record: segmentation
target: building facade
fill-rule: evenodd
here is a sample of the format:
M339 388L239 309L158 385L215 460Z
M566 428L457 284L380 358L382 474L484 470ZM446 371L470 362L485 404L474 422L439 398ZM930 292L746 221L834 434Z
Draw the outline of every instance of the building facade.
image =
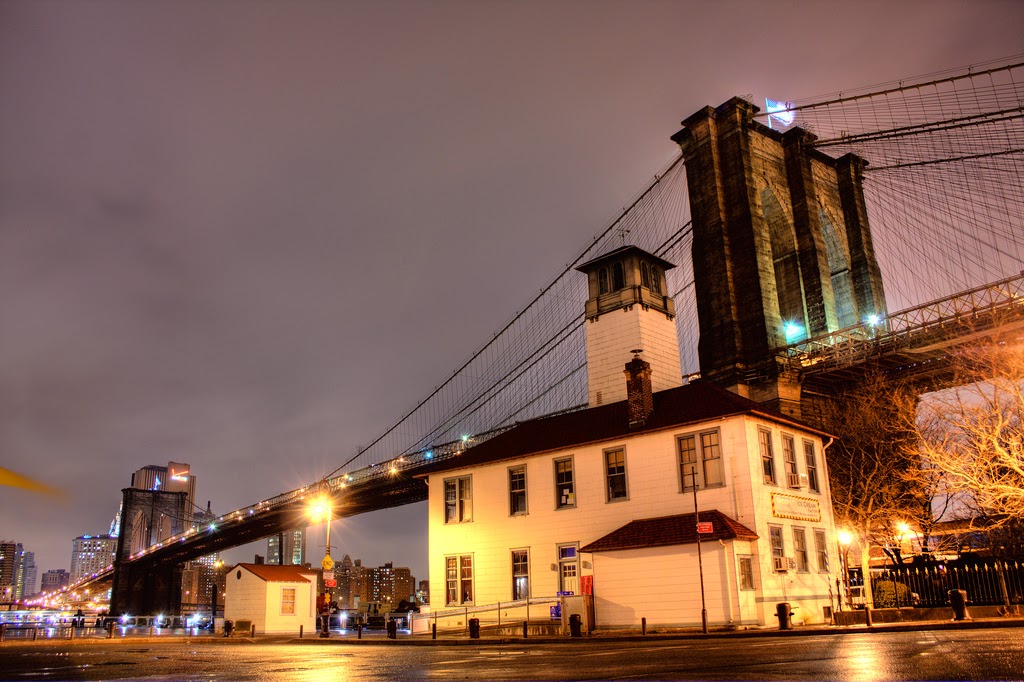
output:
M267 549L266 564L275 565L303 565L307 562L306 553L306 537L305 528L297 528L267 537Z
M64 569L52 569L44 573L42 577L40 591L44 593L54 593L59 591L70 584L70 573Z
M600 396L591 390L589 409L528 421L436 465L429 475L429 552L432 611L568 593L593 595L593 622L600 628L638 627L644 617L650 625L692 626L701 624L701 591L711 624L764 625L774 622L776 603L791 602L797 619L809 623L828 621L835 603L835 533L825 457L829 435L710 383L699 381L683 385L680 376L656 383L654 371L674 371L672 362L647 363L640 355L661 358L679 353L675 335L648 333L673 318L671 305L656 300L666 290L660 276L669 265L634 247L624 247L580 267L589 280L587 343L605 349L618 346L634 357L613 370L622 386L617 402L611 377L590 377L602 387ZM651 318L625 329L620 316L629 317L638 310ZM608 373L616 363L601 361ZM676 385L656 392L654 385Z
M72 583L101 571L113 564L117 548L118 537L108 535L83 535L72 540L72 549L70 578Z

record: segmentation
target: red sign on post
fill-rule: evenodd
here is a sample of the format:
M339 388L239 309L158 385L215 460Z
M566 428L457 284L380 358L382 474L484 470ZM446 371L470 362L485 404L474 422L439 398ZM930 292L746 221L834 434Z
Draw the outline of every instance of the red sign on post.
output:
M337 581L333 579L329 579L324 581L325 585L325 587L332 588L337 587Z
M702 522L697 522L697 532L700 534L710 534L714 532L713 527L713 522Z

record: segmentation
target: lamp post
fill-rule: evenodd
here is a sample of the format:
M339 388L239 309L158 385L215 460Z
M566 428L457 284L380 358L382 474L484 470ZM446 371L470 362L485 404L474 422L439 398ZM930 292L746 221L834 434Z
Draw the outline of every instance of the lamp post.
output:
M899 560L896 566L897 576L899 573L899 568L902 564L902 555L904 535L910 531L909 525L905 522L900 521L896 526L898 531L897 540L897 547L896 556ZM894 579L892 580L896 606L897 610L901 607L899 590L897 581Z
M325 573L325 581L324 592L319 603L321 607L321 627L319 637L324 638L329 638L330 605L331 601L329 591L326 582L326 572L331 571L335 565L330 553L331 547L330 538L332 514L332 508L330 499L324 494L309 507L309 516L315 520L326 518L326 544L325 555L321 563Z
M850 596L849 571L848 559L849 551L849 547L852 541L852 536L847 530L840 530L837 534L837 538L842 548L843 585L844 589L846 602L849 607L853 607Z
M691 471L692 479L692 484L695 512L695 522L697 530L697 549L702 608L701 612L702 622L702 631L704 635L708 634L708 626L707 613L705 599L705 592L702 562L701 537L701 529L698 504L697 503L697 476L696 467Z
M216 633L216 616L218 597L218 587L220 572L224 562L218 558L213 564L213 573L211 583L211 624L210 628L212 633Z

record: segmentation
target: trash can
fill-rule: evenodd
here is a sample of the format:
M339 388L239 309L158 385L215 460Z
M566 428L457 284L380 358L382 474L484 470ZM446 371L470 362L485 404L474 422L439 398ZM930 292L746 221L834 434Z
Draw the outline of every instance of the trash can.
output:
M397 635L397 620L392 619L387 622L386 628L387 630L387 637L390 639L396 639Z
M955 589L948 592L949 602L953 611L953 618L956 622L971 619L967 611L967 593L963 590Z
M479 639L480 635L480 622L478 618L473 618L468 621L469 630L469 634L470 638L475 639Z
M569 618L569 628L571 637L582 637L582 618L580 614L571 614Z
M792 612L790 608L790 603L787 602L777 603L777 613L776 615L779 621L779 630L788 630L792 629Z

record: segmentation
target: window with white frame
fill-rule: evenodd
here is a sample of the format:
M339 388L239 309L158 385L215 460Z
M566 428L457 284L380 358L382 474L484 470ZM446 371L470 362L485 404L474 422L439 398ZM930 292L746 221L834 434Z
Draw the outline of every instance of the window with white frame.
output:
M814 443L809 440L804 440L803 443L805 458L805 462L808 479L809 490L816 493L820 492L818 480L818 471L816 459L816 455Z
M468 522L472 520L472 497L471 476L467 476L444 480L445 510L445 524Z
M776 481L775 476L774 459L772 446L771 433L768 429L758 428L758 435L759 449L762 462L764 483L774 485Z
M525 549L512 551L512 600L529 599L529 552Z
M826 540L826 534L824 530L820 529L814 529L814 536L815 547L818 571L824 573L829 572L829 565Z
M628 499L625 459L625 455L622 447L617 449L605 451L604 455L605 461L607 500L611 501Z
M679 460L679 471L682 491L692 490L695 479L698 489L723 485L724 479L719 431L715 429L677 437L677 448Z
M755 590L754 580L753 557L749 556L738 556L739 576L739 586L741 590Z
M575 506L575 493L573 467L573 459L571 457L563 459L554 460L555 474L556 502L556 509L570 508Z
M784 549L783 531L781 526L773 525L769 525L769 537L772 554L773 559L779 559L785 556Z
M473 603L473 555L446 556L446 605L456 605Z
M510 515L518 515L527 513L526 465L521 465L508 468L509 495Z
M794 436L783 434L782 439L783 454L784 458L786 475L786 484L791 488L799 488L800 484Z
M803 572L808 572L809 568L809 559L805 532L804 528L794 527L793 530L794 552L798 571Z
M281 595L281 615L295 615L296 588L282 588Z

